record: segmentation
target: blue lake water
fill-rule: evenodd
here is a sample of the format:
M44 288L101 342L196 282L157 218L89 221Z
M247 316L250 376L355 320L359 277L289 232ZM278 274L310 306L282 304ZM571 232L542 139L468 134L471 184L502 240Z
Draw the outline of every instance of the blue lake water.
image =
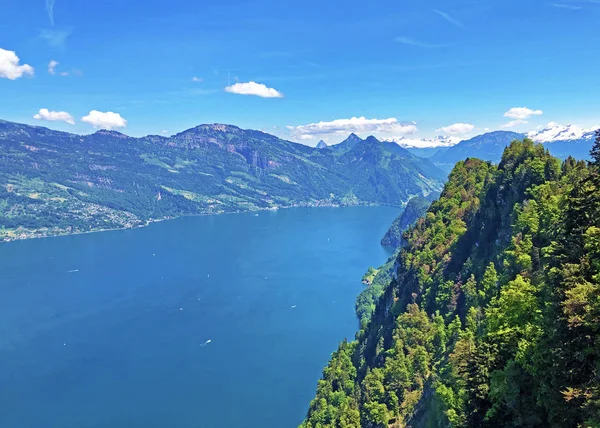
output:
M151 225L146 228L0 244L0 428L103 427L177 427L278 428L295 427L302 421L322 370L341 338L352 338L357 327L353 301L363 287L359 279L369 266L383 263L389 255L378 242L400 209L385 207L356 207L348 208L302 208L259 213L183 218Z

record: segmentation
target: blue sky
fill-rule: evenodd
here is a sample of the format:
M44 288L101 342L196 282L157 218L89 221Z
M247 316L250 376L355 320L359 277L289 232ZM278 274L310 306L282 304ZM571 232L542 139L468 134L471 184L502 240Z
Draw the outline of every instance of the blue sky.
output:
M0 118L82 133L94 132L94 127L112 127L130 135L171 134L202 123L230 123L245 128L261 129L292 140L314 144L321 138L336 143L351 131L388 138L429 138L440 134L461 138L491 129L533 130L551 121L590 127L600 124L600 31L600 0L406 1L226 1L147 1L5 0L0 7Z

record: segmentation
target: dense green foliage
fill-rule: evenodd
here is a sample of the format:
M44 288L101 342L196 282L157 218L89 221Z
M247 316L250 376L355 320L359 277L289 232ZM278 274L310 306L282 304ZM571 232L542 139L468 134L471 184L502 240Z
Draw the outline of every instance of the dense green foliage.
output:
M363 281L367 286L359 295L356 300L355 309L361 329L366 328L376 307L377 302L392 279L394 270L396 256L391 256L384 265L377 269L370 267L363 277Z
M416 157L395 144L381 142L372 137L362 140L355 136L338 145L317 149L283 140L265 133L224 125L202 125L170 137L154 136L131 138L114 131L99 131L91 135L82 136L36 127L0 121L0 240L143 225L148 221L184 215L233 212L303 205L317 206L326 205L384 204L400 206L414 194L425 194L440 189L445 174L426 160Z
M383 294L385 289L390 282L394 274L396 255L388 259L384 265L377 269L370 267L363 277L363 283L368 285L359 295L356 302L355 308L361 329L366 328L379 299ZM440 194L439 192L433 192L425 197L415 197L410 199L404 210L394 221L381 242L382 246L389 246L398 247L401 243L403 233L421 217L425 214L432 201L438 198Z
M419 196L410 199L402 213L396 218L380 242L383 246L396 247L400 245L402 239L402 235L406 229L417 221L421 217L425 214L431 203L438 198L440 194L437 192L433 192L428 195L423 197Z
M442 427L553 426L576 427L600 426L600 172L600 132L589 164L569 158L562 163L541 146L529 140L510 143L497 166L472 158L455 165L441 196L405 235L405 242L397 254L394 278L387 285L367 325L362 328L354 342L342 344L328 365L302 427L399 427L408 426Z

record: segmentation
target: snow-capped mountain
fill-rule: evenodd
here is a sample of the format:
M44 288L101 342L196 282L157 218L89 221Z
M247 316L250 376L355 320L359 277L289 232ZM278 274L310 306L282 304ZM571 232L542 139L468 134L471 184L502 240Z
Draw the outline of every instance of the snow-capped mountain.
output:
M551 121L546 127L538 131L533 131L528 133L528 136L536 142L547 143L558 141L585 140L593 139L595 129L585 129L572 124L568 124L565 126Z
M418 138L402 137L391 139L385 139L383 141L394 142L402 147L407 148L423 148L446 147L450 147L458 144L461 140L460 138L451 136L444 136L440 135L432 138Z

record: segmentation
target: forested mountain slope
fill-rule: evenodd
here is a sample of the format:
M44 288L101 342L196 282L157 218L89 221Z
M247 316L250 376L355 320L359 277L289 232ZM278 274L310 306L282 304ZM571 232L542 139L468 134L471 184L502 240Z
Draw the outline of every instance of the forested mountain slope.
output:
M259 131L245 130L229 125L201 125L170 137L152 136L133 138L114 131L101 131L85 136L55 131L45 128L0 121L0 240L136 226L151 220L194 214L222 213L302 205L339 205L372 204L401 205L414 195L425 195L441 188L445 174L427 160L421 159L392 143L381 142L371 137L365 140L354 136L345 144L317 149L283 140Z
M396 247L400 245L402 238L403 232L425 214L431 203L439 197L439 192L433 192L426 196L417 196L409 200L404 210L394 221L380 242L383 246Z
M395 261L396 274L384 291L369 322L361 328L354 342L343 341L324 371L302 427L438 427L559 426L563 427L600 426L600 223L600 133L589 164L569 158L561 162L531 140L511 142L497 166L475 158L456 164L440 197L405 235L405 241Z

